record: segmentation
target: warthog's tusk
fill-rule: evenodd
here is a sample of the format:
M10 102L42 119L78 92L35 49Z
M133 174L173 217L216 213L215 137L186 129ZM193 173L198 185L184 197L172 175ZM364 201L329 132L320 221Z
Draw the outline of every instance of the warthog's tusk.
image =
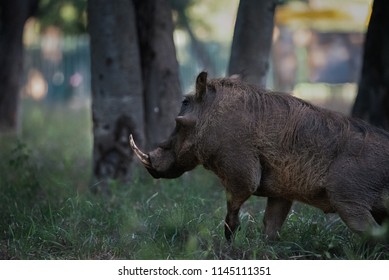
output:
M129 138L129 142L132 149L136 155L145 166L150 168L151 166L150 160L148 155L142 152L136 145L133 138L132 134L130 134Z

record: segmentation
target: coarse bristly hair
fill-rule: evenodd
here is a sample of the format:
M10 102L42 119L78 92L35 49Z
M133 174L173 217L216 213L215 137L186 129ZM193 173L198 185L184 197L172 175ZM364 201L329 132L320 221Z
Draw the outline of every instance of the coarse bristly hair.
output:
M285 122L284 131L286 138L293 138L299 125L308 128L313 132L324 129L319 135L333 131L347 137L354 133L361 134L365 139L369 133L377 133L389 139L389 133L383 130L370 125L364 121L346 116L330 110L318 107L306 101L293 96L289 94L266 90L262 88L239 81L241 80L226 78L210 79L207 84L208 89L214 92L220 97L218 102L220 107L218 113L222 113L223 109L231 111L235 109L247 113L253 113L256 120L263 123L264 119L272 119L271 124L275 126L279 120Z
M284 93L273 92L242 82L226 78L208 80L207 85L208 91L215 93L215 99L203 125L207 126L211 123L214 130L214 124L228 126L225 134L241 134L234 137L245 143L247 149L258 154L271 169L278 170L283 176L278 183L288 185L295 184L294 188L308 189L320 184L324 179L333 159L343 152L353 153L358 156L364 148L364 143L377 134L389 141L389 134L385 131L371 126L363 121L345 116L339 113L318 107L303 100ZM240 118L245 118L234 123L234 120Z
M239 208L252 195L268 197L264 218L265 234L274 239L289 211L293 201L297 200L317 207L326 212L338 212L343 221L355 232L365 232L372 227L378 227L388 215L387 198L389 191L389 134L364 122L316 106L290 95L265 90L232 78L214 79L207 79L207 72L201 72L196 79L195 93L187 97L176 120L177 127L168 141L169 145L162 145L148 154L148 162L145 166L154 178L175 178L201 164L216 174L220 179L227 193L227 213L225 221L225 236L229 241L239 225Z

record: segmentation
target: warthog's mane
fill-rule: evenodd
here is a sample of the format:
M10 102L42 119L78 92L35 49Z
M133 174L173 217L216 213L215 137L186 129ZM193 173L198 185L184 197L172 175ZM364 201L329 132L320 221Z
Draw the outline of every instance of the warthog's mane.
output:
M296 137L296 128L303 123L307 129L314 133L321 132L320 134L335 132L339 135L349 137L351 132L361 133L365 139L371 133L377 133L385 137L389 140L389 133L383 130L370 125L363 121L358 119L345 116L339 113L316 106L308 102L285 93L269 91L253 85L247 84L236 79L226 78L220 78L218 79L210 79L207 84L208 89L215 92L218 95L223 95L223 106L228 107L232 104L244 103L242 110L255 112L257 121L261 122L266 118L280 118L280 121L284 121L283 129L285 140Z

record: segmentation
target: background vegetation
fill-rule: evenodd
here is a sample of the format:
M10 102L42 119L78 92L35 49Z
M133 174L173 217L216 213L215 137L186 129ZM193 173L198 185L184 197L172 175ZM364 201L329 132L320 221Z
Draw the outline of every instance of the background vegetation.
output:
M279 242L267 242L261 232L265 199L253 197L245 204L241 212L242 228L231 245L226 242L223 235L225 208L225 199L223 189L214 175L200 168L177 180L153 180L140 169L131 184L122 184L115 181L110 182L110 196L96 195L90 192L91 164L91 124L89 109L47 106L29 101L23 101L23 141L18 142L2 140L0 146L0 185L2 192L0 199L0 259L7 259L389 259L389 247L384 245L368 245L359 236L352 234L336 216L326 216L318 210L297 203L284 225Z

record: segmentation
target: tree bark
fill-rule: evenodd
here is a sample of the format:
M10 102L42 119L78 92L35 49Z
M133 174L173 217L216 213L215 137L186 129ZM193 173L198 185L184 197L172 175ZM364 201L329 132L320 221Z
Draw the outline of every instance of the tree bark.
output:
M173 38L173 26L172 15L169 0L163 0L157 1L151 0L135 0L138 33L140 46L144 96L145 105L144 103L147 146L150 148L164 140L169 136L175 125L174 120L178 112L181 98L181 92L179 80L179 70Z
M230 59L228 70L229 75L237 74L246 82L264 87L266 80L266 75L269 65L269 56L272 42L272 38L274 23L274 14L277 0L240 0L235 26Z
M0 133L16 133L18 129L18 112L19 94L23 69L23 31L26 20L35 13L37 6L37 0L1 0L0 3Z
M128 147L128 137L131 132L140 146L152 146L168 137L175 125L174 120L177 113L181 97L179 81L178 66L173 39L173 26L171 10L167 0L156 1L146 0L118 0L112 1L97 0L88 2L89 31L91 38L92 84L92 104L94 143L93 153L94 163L94 174L97 180L103 180L109 178L130 181L132 170L132 151ZM102 189L107 190L104 183Z
M352 111L352 116L361 118L379 127L389 129L389 39L389 34L388 30L389 26L389 1L385 0L374 0L372 12L365 40L363 62L357 96Z
M128 0L117 0L113 1L101 0L88 1L88 18L91 43L92 106L94 143L93 148L94 174L96 179L104 182L108 178L118 179L124 181L130 181L131 175L132 151L128 147L128 137L131 132L141 146L145 143L144 130L143 89L142 85L140 56L136 26L136 20L133 2ZM101 184L103 190L105 190L105 184Z

